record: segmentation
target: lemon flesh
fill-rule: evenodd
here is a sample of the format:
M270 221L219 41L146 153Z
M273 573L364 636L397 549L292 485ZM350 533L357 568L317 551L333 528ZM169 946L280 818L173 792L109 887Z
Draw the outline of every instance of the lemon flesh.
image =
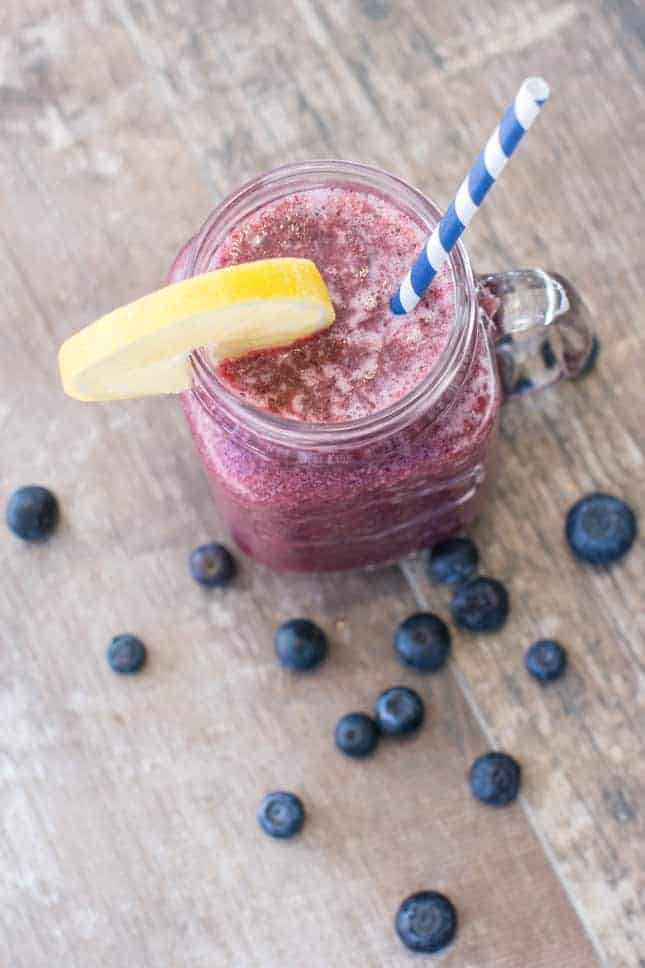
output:
M191 387L192 377L189 355L195 348L208 347L212 359L238 358L251 352L286 347L332 325L335 313L326 286L315 264L307 259L280 258L255 261L220 269L173 284L143 297L106 315L70 337L59 350L59 367L64 390L72 398L88 401L101 401L180 392Z

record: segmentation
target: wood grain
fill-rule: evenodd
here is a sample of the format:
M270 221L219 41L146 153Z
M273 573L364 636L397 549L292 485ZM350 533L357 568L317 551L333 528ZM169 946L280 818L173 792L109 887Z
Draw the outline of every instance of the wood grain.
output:
M645 15L636 0L446 2L219 0L8 0L0 13L0 242L5 344L1 360L2 496L29 479L53 486L65 510L59 535L44 547L28 548L1 534L0 758L0 963L10 968L156 966L404 966L412 962L393 936L392 917L403 896L426 885L447 891L460 909L460 940L441 963L461 968L642 968L644 910L642 541L619 570L593 575L570 560L561 537L564 511L591 487L615 491L643 509L642 335L644 259L642 255ZM174 400L83 407L61 397L55 370L56 345L75 327L159 283L174 253L220 196L266 166L314 156L349 156L394 170L445 203L522 75L543 72L555 89L552 103L468 236L479 271L532 263L554 267L574 279L591 308L604 350L595 376L507 407L496 492L475 532L487 571L509 583L513 618L499 637L455 639L453 668L430 682L403 675L391 656L391 629L419 604L447 614L448 596L427 584L420 561L376 573L318 579L277 577L245 560L238 585L225 594L205 595L189 580L184 559L191 546L222 531ZM368 708L377 692L396 680L418 686L429 702L429 727L405 747L389 746L370 764L350 764L335 754L330 739L336 717L351 708ZM294 680L275 668L269 639L275 624L296 612L311 615L331 633L332 653L320 675ZM526 778L522 803L502 813L485 810L468 798L464 776L471 759L492 743L520 757ZM278 846L259 835L253 814L261 795L278 785L299 791L309 810L307 834L292 844ZM558 636L569 648L572 668L563 683L544 691L527 681L521 663L524 647L541 634ZM139 633L150 645L150 667L136 681L115 680L103 663L106 640L124 629Z

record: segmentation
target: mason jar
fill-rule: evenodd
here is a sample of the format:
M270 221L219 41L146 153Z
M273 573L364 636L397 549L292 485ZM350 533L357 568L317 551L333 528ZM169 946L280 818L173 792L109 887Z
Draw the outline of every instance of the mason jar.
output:
M561 277L538 270L516 270L483 277L475 276L464 245L459 241L449 258L454 284L454 315L448 340L431 371L413 390L381 411L340 423L310 423L277 415L252 405L223 385L204 349L192 353L193 386L181 396L184 412L209 479L214 500L240 549L272 568L296 571L324 571L371 566L393 561L466 528L480 512L495 468L500 407L511 397L581 373L592 349L592 338L572 290ZM442 214L438 207L417 190L385 171L346 161L317 161L280 167L246 184L216 207L199 233L181 249L170 272L171 282L209 271L218 248L244 219L280 198L313 189L336 187L366 192L384 198L430 233Z

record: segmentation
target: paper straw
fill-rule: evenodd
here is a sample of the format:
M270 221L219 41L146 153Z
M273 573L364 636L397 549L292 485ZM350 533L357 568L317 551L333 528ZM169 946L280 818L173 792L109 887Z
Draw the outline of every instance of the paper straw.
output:
M514 100L473 165L454 198L390 302L390 309L397 314L404 314L414 309L430 285L459 238L474 216L484 198L503 170L523 136L536 119L549 95L549 85L538 76L524 80Z

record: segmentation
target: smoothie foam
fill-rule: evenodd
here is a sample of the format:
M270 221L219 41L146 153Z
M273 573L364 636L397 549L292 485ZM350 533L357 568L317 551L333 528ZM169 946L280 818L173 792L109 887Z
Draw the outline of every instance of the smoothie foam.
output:
M210 269L262 258L296 256L314 260L323 275L336 310L334 326L298 347L220 363L215 370L226 387L256 406L287 418L320 423L334 423L366 417L403 398L428 375L448 340L454 313L454 284L449 266L444 268L416 311L404 317L391 314L387 300L410 264L410 255L422 246L426 233L421 225L386 199L356 189L337 187L308 190L281 198L252 214L236 227L215 253Z

